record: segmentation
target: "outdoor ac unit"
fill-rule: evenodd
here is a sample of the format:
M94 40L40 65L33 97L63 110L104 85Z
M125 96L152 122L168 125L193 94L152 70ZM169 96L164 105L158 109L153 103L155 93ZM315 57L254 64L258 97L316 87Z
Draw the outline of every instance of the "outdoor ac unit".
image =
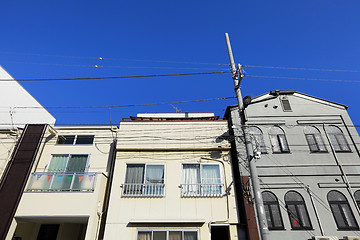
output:
M344 236L344 240L360 240L360 236Z
M315 236L314 235L313 240L338 240L338 237L334 236Z

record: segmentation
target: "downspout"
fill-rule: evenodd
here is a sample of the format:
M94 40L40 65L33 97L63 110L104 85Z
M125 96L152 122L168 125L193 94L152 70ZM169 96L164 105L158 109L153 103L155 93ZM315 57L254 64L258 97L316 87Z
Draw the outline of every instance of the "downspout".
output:
M325 128L325 124L323 124L323 128L327 139L330 144L331 149L335 160L339 168L342 175L343 182L344 182L353 202L358 213L360 216L360 210L355 198L349 181L347 177L346 173L343 168L338 158L334 148L331 142L327 132Z
M113 142L112 142L110 162L108 170L109 174L108 175L108 179L105 192L104 201L102 209L102 211L97 210L97 214L99 218L98 223L98 227L96 236L96 240L100 240L103 239L104 235L107 213L110 199L111 189L116 158L116 154L117 148L116 150L117 142L117 130L119 129L114 130L111 126L111 133L115 132L115 136L113 136Z
M309 185L307 185L306 188L307 191L310 197L310 198L314 211L319 227L322 237L323 236L325 235L323 229L319 216L316 206L313 199L313 194L312 196L311 190Z

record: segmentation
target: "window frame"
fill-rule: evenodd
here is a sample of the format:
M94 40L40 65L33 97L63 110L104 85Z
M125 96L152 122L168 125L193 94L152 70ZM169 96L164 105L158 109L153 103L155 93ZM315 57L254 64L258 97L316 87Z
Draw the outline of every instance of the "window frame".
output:
M121 191L122 197L165 197L166 193L166 163L147 163L141 162L143 163L126 163L125 166L125 173L123 179L123 190ZM162 194L151 196L144 194L146 195L130 195L125 193L124 190L124 185L128 184L126 182L128 171L127 173L128 165L144 165L144 168L143 183L141 183L141 184L145 185L146 178L147 166L152 165L159 165L163 166L164 173L163 180L163 194Z
M166 240L169 240L169 232L182 232L182 239L184 239L184 233L187 232L196 232L197 238L196 240L199 240L199 229L195 229L188 228L190 229L178 228L180 229L174 228L170 228L172 229L166 228L147 228L149 229L143 228L138 228L136 234L136 240L138 239L139 232L151 232L151 240L153 240L153 233L156 232L166 232Z
M80 145L89 146L94 144L95 135L91 134L85 135L78 134L80 135L72 134L61 134L60 136L59 134L55 143L55 145L69 145L67 146ZM59 143L59 138L61 137L65 137L68 136L74 137L72 143ZM77 141L79 137L92 137L92 143L77 143Z
M332 190L328 192L327 196L327 200L329 205L334 219L337 226L338 230L344 231L355 230L359 230L359 226L357 222L353 212L349 203L345 195L339 191L335 190ZM345 205L346 203L346 205L350 211L351 216L356 226L353 227L349 226L349 224L347 220L344 211L344 207L343 209L342 205ZM347 226L343 227L340 227L337 219L334 213L333 207L335 204L338 208L343 221ZM331 192L335 192L341 195L345 200L341 201L329 200L329 195Z
M261 194L263 198L263 194L265 193L269 193L273 196L275 197L276 201L267 201L263 200L263 204L265 209L265 215L266 213L266 207L268 207L271 221L272 227L268 225L268 229L271 230L284 230L284 224L280 208L279 202L277 197L273 192L269 191L263 191ZM269 206L274 206L278 209L275 210L277 210L280 217L281 222L281 226L274 226L275 221L274 220L272 208Z
M201 186L206 183L203 183L202 180L203 180L202 173L202 166L205 165L214 165L218 166L220 179L221 190L219 196L207 196L200 193L200 195L190 196L184 196L181 190L181 197L221 197L225 196L224 176L223 171L222 164L218 163L191 163L187 162L189 163L182 163L181 166L181 185L179 186L186 185L185 180L183 177L184 165L200 165L200 177L199 175L200 182L200 186Z
M293 230L311 230L313 229L312 224L309 213L306 206L306 203L303 197L299 192L293 190L289 190L291 191L286 192L284 196L285 204L289 219L292 231ZM309 221L309 226L301 226L303 225L301 221L301 212L299 206L304 206L305 212L306 215ZM301 197L302 201L290 201L286 200L286 195L291 192L293 192L297 194ZM292 218L297 219L298 223L299 223L299 227L293 225ZM295 208L296 213L294 213L290 212L289 207L289 205L294 206ZM296 216L291 216L294 214Z
M270 141L272 148L272 152L277 154L278 153L291 153L291 151L284 131L281 127L274 125L276 126L271 126L269 130L269 134ZM280 150L280 151L275 150L274 147L272 138L276 142ZM283 132L281 133L271 133L272 128L273 129L279 129ZM286 146L284 149L282 142L284 142L285 140ZM286 149L287 147L287 151Z
M50 159L48 163L45 168L45 172L54 173L70 173L68 172L67 172L69 161L70 160L72 156L76 156L87 155L87 159L85 168L83 173L87 173L89 169L90 165L90 158L91 154L51 154ZM49 172L49 168L52 160L53 158L53 156L67 156L67 160L64 172Z
M251 137L252 137L251 141L252 147L254 152L261 152L262 154L266 154L268 152L265 143L264 139L264 135L262 131L259 127L255 126L248 126L248 132ZM251 132L251 128L258 129L260 133L261 134L254 134ZM258 143L257 138L260 137L263 145L260 144L262 143ZM254 142L255 144L255 145L253 144Z
M327 135L328 135L330 143L335 152L352 152L352 151L343 131L342 132L341 128L335 125L329 125L325 127ZM338 131L337 133L331 132L330 126L331 127L333 127L337 129ZM335 144L332 140L332 135L335 139L336 143ZM344 140L344 144L341 143L341 140ZM339 149L335 149L337 145ZM348 149L343 149L346 148Z
M317 127L313 126L305 126L304 128L304 132L305 138L307 142L309 149L311 153L328 153L328 151L321 135L321 133ZM312 149L312 145L309 141L308 136L311 136L313 141L315 142L316 150ZM310 128L315 129L317 133L307 133L306 131L306 127ZM320 144L318 140L316 137L317 135L320 139L321 143ZM323 149L321 149L320 145L321 145L325 148Z

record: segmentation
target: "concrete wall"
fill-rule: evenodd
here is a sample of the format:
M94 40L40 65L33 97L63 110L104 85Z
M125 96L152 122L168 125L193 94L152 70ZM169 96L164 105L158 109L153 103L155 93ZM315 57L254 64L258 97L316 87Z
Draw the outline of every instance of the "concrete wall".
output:
M324 236L336 236L341 239L345 236L360 236L360 231L348 231L338 230L327 200L327 193L332 190L338 190L346 196L358 224L360 224L360 216L356 209L349 192L345 187L338 164L335 160L335 155L343 167L352 186L354 192L360 189L360 162L358 150L360 141L359 136L350 119L344 106L297 93L290 95L286 95L292 108L292 112L284 112L279 97L267 100L265 99L272 96L266 95L252 101L263 100L248 106L246 110L249 125L257 126L261 129L267 149L267 153L261 154L261 158L256 161L262 189L270 191L276 195L279 201L285 230L270 231L270 239L309 239L313 236L321 236L320 228L311 199L305 186L309 186L312 192L315 206L318 211L319 220L323 228ZM294 190L301 194L306 203L313 229L309 230L291 230L288 214L284 202L284 195L290 190ZM334 156L324 130L326 125L336 125L342 130L352 152L337 152ZM285 133L290 149L290 153L273 153L269 136L269 129L274 125L281 127ZM318 127L328 152L310 152L308 144L304 134L304 128L307 125ZM240 169L242 175L249 175L247 168L246 153L242 140L236 142ZM237 108L233 107L231 111L234 132L238 136L242 136Z

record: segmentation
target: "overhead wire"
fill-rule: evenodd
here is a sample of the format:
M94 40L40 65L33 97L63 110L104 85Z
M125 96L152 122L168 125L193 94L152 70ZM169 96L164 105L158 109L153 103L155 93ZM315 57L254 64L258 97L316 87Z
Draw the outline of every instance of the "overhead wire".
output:
M242 67L259 68L274 69L291 70L297 70L314 71L319 71L336 72L347 72L356 73L360 73L360 70L355 70L337 69L330 69L312 68L294 67L290 67L272 66L264 66L246 65L242 65Z
M256 75L245 75L245 77L262 78L279 79L284 79L297 80L314 81L318 81L335 82L341 82L356 83L360 83L360 80L354 80L336 79L318 78L308 78L296 77L278 76L274 76Z
M38 81L68 81L89 80L94 80L115 79L121 79L138 78L159 77L181 76L199 75L220 74L224 73L228 73L231 71L219 71L215 72L207 72L187 73L166 74L161 74L141 75L120 76L102 77L84 77L64 78L47 78L17 79L0 79L0 81L19 81L23 82Z

